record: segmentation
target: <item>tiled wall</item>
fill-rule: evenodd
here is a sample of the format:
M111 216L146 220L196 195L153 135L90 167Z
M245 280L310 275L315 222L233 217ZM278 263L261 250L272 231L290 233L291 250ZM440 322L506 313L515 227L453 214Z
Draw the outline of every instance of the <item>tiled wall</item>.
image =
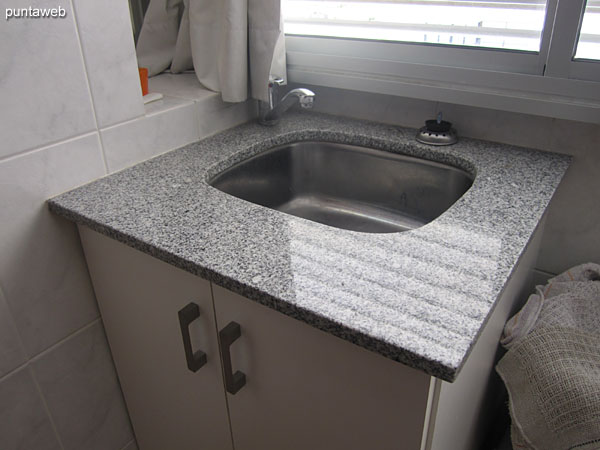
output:
M452 122L460 135L572 155L574 160L551 204L546 224L537 265L536 281L543 282L551 275L559 273L574 265L586 262L600 262L600 125L563 120L464 106L312 86L306 86L316 92L315 110L336 114L416 128L421 127L426 119L435 118L438 111L442 111L445 119Z
M131 450L136 446L110 355L75 226L48 213L45 199L117 170L248 119L252 113L252 104L227 106L214 95L188 83L187 99L177 95L143 106L127 3L121 0L33 0L25 6L63 7L68 11L65 19L1 19L0 36L0 449ZM24 7L16 0L7 7Z

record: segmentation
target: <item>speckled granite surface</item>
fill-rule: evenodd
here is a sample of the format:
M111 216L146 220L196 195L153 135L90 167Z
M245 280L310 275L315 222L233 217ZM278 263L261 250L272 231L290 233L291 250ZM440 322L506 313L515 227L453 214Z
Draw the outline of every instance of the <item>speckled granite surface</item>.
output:
M250 123L163 155L49 200L50 209L58 214L300 320L383 355L449 381L454 379L568 166L570 157L463 138L457 145L437 148L416 143L413 130L309 113L290 113L273 129ZM323 140L370 146L453 164L477 175L472 187L456 204L434 221L418 229L402 233L372 234L341 230L252 204L208 186L207 179L238 161L267 148L295 140Z

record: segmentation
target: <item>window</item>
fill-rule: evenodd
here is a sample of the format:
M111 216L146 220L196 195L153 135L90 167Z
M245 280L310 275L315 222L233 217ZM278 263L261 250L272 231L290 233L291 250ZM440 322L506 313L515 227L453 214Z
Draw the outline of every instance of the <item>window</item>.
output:
M583 17L579 35L577 49L575 55L575 59L600 60L600 1L596 0L588 0Z
M539 51L546 7L546 0L520 0L470 1L464 0L380 1L288 0L284 2L285 31L290 34L354 38L378 40L470 46L529 51Z
M600 0L451 0L282 0L288 59L288 75L292 81L433 100L437 100L600 123Z

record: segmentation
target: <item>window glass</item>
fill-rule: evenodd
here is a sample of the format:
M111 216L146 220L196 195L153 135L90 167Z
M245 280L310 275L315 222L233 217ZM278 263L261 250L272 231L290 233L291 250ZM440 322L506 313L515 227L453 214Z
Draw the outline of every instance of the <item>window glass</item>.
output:
M282 0L285 34L363 39L493 48L539 52L545 14L546 0L494 0L482 1L460 0L375 0L369 1L347 0L343 1L325 0Z
M600 0L588 0L586 6L582 22L575 58L578 59L583 59L600 60Z

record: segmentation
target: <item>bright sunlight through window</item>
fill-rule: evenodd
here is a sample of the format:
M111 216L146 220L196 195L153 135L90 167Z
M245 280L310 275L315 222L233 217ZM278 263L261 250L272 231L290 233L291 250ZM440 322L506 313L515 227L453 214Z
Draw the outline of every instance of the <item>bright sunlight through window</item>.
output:
M576 59L583 59L600 60L600 0L588 0L584 14L578 42L577 49L575 56Z
M356 0L335 1L331 0L283 0L283 12L286 34L378 40L493 48L536 52L540 50L541 35L544 23L546 0L495 0L481 1L459 0L376 0L367 2ZM599 29L597 9L589 27L597 33Z

